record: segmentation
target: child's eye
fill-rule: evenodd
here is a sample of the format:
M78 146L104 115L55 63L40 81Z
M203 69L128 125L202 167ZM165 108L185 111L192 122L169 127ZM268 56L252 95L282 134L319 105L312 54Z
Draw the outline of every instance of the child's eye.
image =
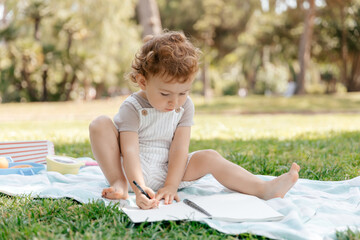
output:
M182 93L179 94L182 96L186 95L186 92Z
M163 93L160 94L163 96L169 96L169 94Z

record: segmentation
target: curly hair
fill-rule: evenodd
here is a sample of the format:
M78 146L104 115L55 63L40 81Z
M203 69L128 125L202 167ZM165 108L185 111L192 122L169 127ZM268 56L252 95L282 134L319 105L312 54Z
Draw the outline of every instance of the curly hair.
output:
M151 75L159 75L168 77L169 81L167 82L175 81L181 83L188 81L199 70L198 62L200 54L200 50L194 46L185 36L184 34L177 32L169 31L155 36L149 35L144 38L144 44L135 56L135 58L132 64L132 69L129 74L130 80L136 83L136 75L141 74L146 78Z

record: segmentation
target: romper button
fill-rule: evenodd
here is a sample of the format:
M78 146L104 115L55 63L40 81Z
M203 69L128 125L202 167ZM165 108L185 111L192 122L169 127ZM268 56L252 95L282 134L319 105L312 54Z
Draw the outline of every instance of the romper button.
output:
M178 108L174 110L176 111L174 112L179 113L180 112L180 108Z
M143 116L146 116L148 114L147 110L143 109L141 112Z

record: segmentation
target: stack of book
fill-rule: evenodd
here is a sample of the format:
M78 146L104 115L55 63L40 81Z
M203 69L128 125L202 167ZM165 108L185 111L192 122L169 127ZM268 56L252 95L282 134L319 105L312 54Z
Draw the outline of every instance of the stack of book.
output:
M43 140L38 141L24 141L4 142L0 142L0 157L11 157L14 163L28 162L35 163L46 163L46 155L55 155L54 147L53 143L49 141Z

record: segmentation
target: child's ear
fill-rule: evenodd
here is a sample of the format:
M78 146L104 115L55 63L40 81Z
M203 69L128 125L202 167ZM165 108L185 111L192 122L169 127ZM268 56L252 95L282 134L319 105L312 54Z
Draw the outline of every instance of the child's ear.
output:
M146 88L146 82L147 84L146 79L142 74L138 74L137 73L136 78L137 83L142 90L145 90Z

